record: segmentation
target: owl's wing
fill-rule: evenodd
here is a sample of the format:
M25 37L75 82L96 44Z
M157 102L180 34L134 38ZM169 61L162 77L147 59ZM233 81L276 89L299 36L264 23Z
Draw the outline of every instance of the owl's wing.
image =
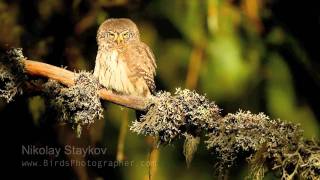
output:
M156 71L157 65L156 67L155 57L151 50L147 45L142 42L138 42L140 43L135 43L129 46L128 49L126 56L127 63L129 66L131 71L136 78L140 78L142 77L145 81L149 89L152 93L154 93L156 88L154 80L154 76L156 75Z

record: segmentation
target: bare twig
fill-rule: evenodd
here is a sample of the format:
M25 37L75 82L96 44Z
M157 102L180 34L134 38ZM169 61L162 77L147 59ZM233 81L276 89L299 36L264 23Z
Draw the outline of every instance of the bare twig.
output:
M157 140L154 138L152 138L151 142L151 146L149 158L149 180L154 180L156 176L157 172L157 168L159 157L159 148L157 146Z
M123 161L125 158L124 150L126 137L128 128L129 114L129 113L128 109L124 109L126 110L123 110L123 116L121 124L120 132L119 134L118 145L116 159L119 161Z

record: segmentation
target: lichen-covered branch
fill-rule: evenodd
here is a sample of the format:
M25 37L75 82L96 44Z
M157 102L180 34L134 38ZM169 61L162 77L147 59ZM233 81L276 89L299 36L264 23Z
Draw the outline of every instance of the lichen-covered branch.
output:
M51 108L59 113L57 113L58 117L56 118L62 122L66 122L72 125L75 130L78 137L80 137L82 130L83 126L89 126L93 123L98 119L103 118L103 109L101 105L99 97L97 93L99 86L92 74L87 72L80 72L75 75L75 85L68 88L60 86L56 81L50 81L44 84L45 94L50 100L50 104Z
M303 138L302 131L298 125L271 118L262 113L254 114L248 111L240 111L222 116L221 110L214 102L210 101L204 96L200 95L194 91L178 89L172 94L168 92L158 92L153 98L145 99L138 97L120 95L104 89L99 89L99 85L91 73L84 72L74 73L67 70L43 63L27 60L23 57L21 49L13 49L1 58L0 67L0 96L10 102L14 96L21 93L26 82L31 81L30 77L35 76L45 77L53 79L41 85L44 93L51 101L53 106L61 115L58 119L69 123L76 129L79 136L82 126L88 126L102 115L102 109L99 98L134 109L147 111L145 115L132 123L130 130L139 134L153 136L158 140L157 146L170 143L178 138L185 138L184 148L183 152L189 165L196 151L201 138L204 138L207 149L217 157L216 170L221 176L225 175L229 168L234 165L240 157L246 157L250 167L250 177L254 179L262 179L266 172L272 171L280 175L282 179L320 179L320 144L318 140L311 141Z
M277 119L272 119L262 113L254 114L248 111L244 111L240 110L236 113L230 113L224 117L220 115L221 109L216 105L205 97L198 94L194 91L177 89L175 93L171 94L167 92L158 92L153 105L149 110L146 115L132 124L131 130L139 134L155 136L159 138L159 144L164 144L169 143L180 137L185 138L184 151L187 163L189 164L197 148L200 137L205 138L205 143L208 150L214 153L218 160L216 164L216 170L220 176L224 176L230 167L236 164L240 157L245 156L251 168L249 176L253 179L262 179L266 172L272 171L281 174L282 178L291 180L297 177L304 179L320 179L320 145L319 141L315 141L305 140L302 135L302 131L298 125Z
M50 79L55 80L69 87L73 85L74 85L74 81L76 73L70 71L63 68L58 67L44 63L36 61L28 60L22 60L22 62L25 66L25 70L27 74L34 76L36 76L45 77ZM99 89L98 93L101 99L115 103L120 105L139 110L144 110L147 108L149 101L146 99L134 96L132 96L117 94L111 91L104 89Z

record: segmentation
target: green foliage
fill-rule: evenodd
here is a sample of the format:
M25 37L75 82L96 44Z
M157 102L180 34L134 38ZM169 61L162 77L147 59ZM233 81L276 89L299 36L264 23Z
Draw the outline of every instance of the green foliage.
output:
M205 23L206 19L205 20L206 11L205 6L205 1L200 2L197 0L180 1L164 0L160 0L162 1L157 1L154 5L160 14L162 14L168 18L179 30L185 37L189 41L193 44L201 44L205 43L206 39ZM167 8L169 3L171 8Z
M318 123L313 114L310 110L309 106L305 104L299 106L296 97L292 81L292 77L286 63L284 61L278 54L270 54L270 56L267 65L271 70L269 73L267 80L266 94L267 100L267 107L271 112L273 116L277 117L281 117L289 120L296 123L300 123L304 130L304 135L309 138L317 137L319 132Z

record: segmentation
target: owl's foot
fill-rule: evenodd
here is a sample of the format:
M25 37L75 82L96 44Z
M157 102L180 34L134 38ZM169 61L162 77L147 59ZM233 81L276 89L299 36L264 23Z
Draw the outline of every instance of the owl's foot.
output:
M101 84L99 84L99 88L97 89L106 89L110 91L113 91L111 92L117 95L129 95L123 92L118 91L112 88L107 88Z
M114 94L121 95L127 95L123 92L121 92L114 90L116 89L108 89L111 90Z

